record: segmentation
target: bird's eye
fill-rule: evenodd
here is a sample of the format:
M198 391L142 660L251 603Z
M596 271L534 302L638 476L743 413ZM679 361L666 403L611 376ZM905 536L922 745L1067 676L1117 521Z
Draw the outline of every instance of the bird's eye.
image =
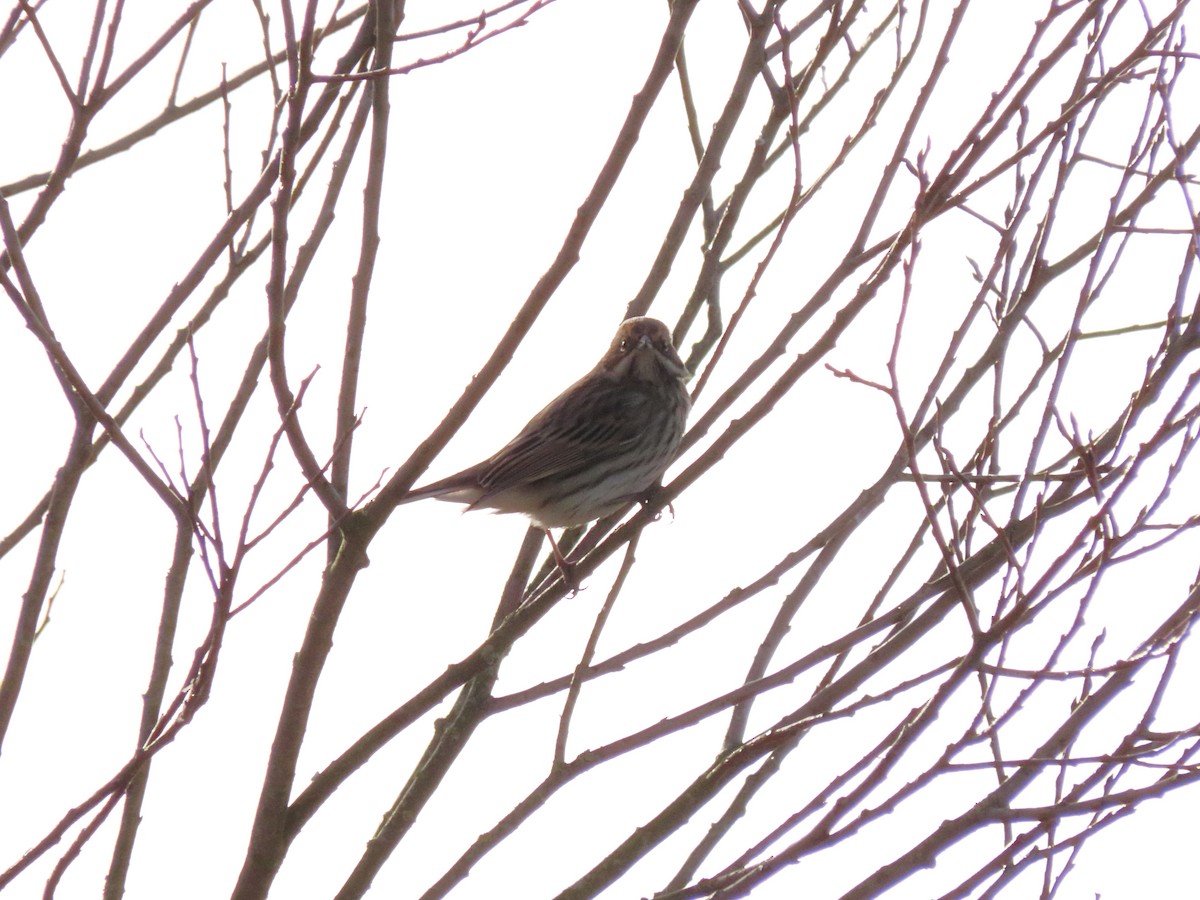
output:
M629 339L623 339L620 344L619 349L622 352L626 352L629 348Z

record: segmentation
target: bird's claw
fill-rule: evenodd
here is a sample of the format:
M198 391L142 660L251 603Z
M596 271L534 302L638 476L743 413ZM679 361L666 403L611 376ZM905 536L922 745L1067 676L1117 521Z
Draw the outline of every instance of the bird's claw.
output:
M564 583L569 592L568 596L573 596L582 590L582 585L575 571L575 565L570 563L565 560L558 560L558 567Z

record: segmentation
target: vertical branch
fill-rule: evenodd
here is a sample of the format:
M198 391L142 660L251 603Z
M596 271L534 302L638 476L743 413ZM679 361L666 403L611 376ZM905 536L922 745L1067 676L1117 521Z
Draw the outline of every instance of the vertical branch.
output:
M341 527L331 532L331 541L340 548L333 555L317 595L301 647L295 658L265 773L243 866L232 896L237 900L265 897L286 853L288 808L295 777L297 761L307 726L318 681L332 645L333 632L358 572L367 564L366 547L378 525L348 511L342 498L324 478L292 415L283 357L283 318L286 312L284 271L286 259L284 246L290 190L282 187L294 177L293 153L300 117L301 82L307 81L307 55L310 51L315 3L308 4L304 32L298 44L289 11L284 7L290 72L289 113L280 149L281 189L274 208L276 226L284 229L282 235L273 231L272 277L267 299L271 314L268 354L273 386L290 444L299 459L308 479L329 512L342 511L335 521ZM373 42L381 39L373 29L378 19L364 23L364 35L371 35ZM291 166L291 174L285 178L285 167Z
M138 728L137 747L144 747L158 725L172 660L172 649L176 635L187 572L192 555L192 526L190 521L178 519L171 562L168 570L148 686L142 698L142 710ZM150 764L150 760L133 775L126 793L117 835L104 884L103 900L121 900L124 894L138 829L141 824L143 803L149 780Z
M372 112L371 139L364 199L361 242L358 266L353 279L335 426L337 445L331 468L331 486L340 497L347 498L353 443L353 427L356 417L355 405L366 322L369 292L380 240L379 223L388 135L390 78L385 75L371 79L369 84ZM385 70L390 67L395 24L391 22L391 0L377 0L372 5L375 23L374 69ZM335 545L331 543L328 550L331 560ZM330 510L331 524L335 513Z
M316 3L308 2L301 32L298 36L289 3L282 5L287 45L289 72L288 110L280 146L276 192L272 204L271 272L267 288L267 300L269 329L268 354L270 380L275 393L280 418L284 421L289 443L306 479L331 515L340 519L346 512L345 498L335 490L326 477L300 426L294 395L288 381L285 353L286 285L289 218L296 180L296 158L302 143L302 127L305 103L311 81L311 57Z

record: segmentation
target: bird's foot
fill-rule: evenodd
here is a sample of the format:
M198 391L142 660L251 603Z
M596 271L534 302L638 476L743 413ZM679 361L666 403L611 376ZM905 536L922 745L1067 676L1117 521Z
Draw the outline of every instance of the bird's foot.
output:
M641 506L646 507L653 505L662 486L658 486L645 495L638 498L638 501ZM656 512L654 516L654 521L661 520L664 510L670 513L671 521L675 520L675 512L672 503L668 501L664 507Z

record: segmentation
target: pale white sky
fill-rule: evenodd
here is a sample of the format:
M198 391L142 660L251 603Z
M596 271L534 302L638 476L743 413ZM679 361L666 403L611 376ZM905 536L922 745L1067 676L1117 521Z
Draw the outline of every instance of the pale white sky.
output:
M400 464L461 393L548 264L597 174L659 42L666 3L559 0L521 28L446 64L394 79L380 256L373 283L352 494ZM110 450L86 477L58 558L64 583L34 655L0 766L0 870L113 773L132 749L173 535L173 521L125 460ZM808 539L879 475L901 439L886 398L815 367L771 416L642 535L636 568L601 638L599 658L663 633L761 574ZM73 179L26 253L60 342L95 386L223 219L220 109L216 107ZM338 628L298 765L297 790L369 726L482 640L525 526L519 518L463 514L450 504L403 506L376 540ZM316 553L230 625L212 698L179 740L156 759L126 898L226 897L237 875L293 655L302 637L323 560ZM492 453L547 401L594 363L643 280L695 167L672 82L574 267L505 373L428 473L437 478ZM453 892L453 898L552 897L659 809L714 759L729 717L724 713L571 784ZM548 771L562 698L558 695L484 724L409 837L379 874L370 897L416 897ZM583 691L568 754L605 744L735 687L800 568L716 625ZM868 166L842 173L796 223L696 412L701 414L836 266L875 186ZM0 463L11 474L0 501L5 535L49 486L70 438L70 416L41 350L8 302L0 314L0 355L7 375ZM272 897L332 897L430 736L446 705L390 744L342 788L300 835L277 879ZM346 300L357 257L362 158L289 326L288 362L294 382L320 367L305 399L304 427L316 446L327 449L339 375ZM1195 789L1155 802L1087 843L1060 898L1176 896L1189 871ZM917 499L898 496L849 543L776 656L781 666L853 627L914 528ZM976 285L965 258L980 230L963 215L929 229L899 364L905 402L915 408ZM802 861L753 896L836 898L946 817L991 776L977 771L937 785L926 801L874 824L864 836ZM1037 9L975 3L927 123L931 166L941 162L1021 46ZM0 185L47 166L61 141L70 111L29 34L0 59ZM793 757L733 835L766 833L920 702L923 693L834 724ZM1108 629L1107 662L1136 645L1147 604L1178 605L1196 566L1194 539L1112 573L1089 613ZM572 669L618 567L614 557L520 642L501 670L500 696ZM196 341L207 412L217 420L265 323L261 262ZM1134 334L1101 346L1069 380L1063 398L1086 435L1123 406L1159 336ZM701 3L687 34L690 71L703 126L717 118L740 57L741 20L733 4ZM261 52L252 5L222 3L200 24L180 98L202 91ZM176 416L195 472L197 427L188 367L181 362L125 429L177 469ZM1089 329L1141 321L1138 295L1170 295L1180 260L1157 243L1113 278L1114 303L1098 308ZM276 416L264 382L219 487L227 531L235 528ZM899 307L898 284L878 312L856 323L826 361L881 381ZM231 126L235 198L256 179L270 98L265 82L234 93ZM727 792L604 896L630 898L660 887L732 795ZM172 76L173 54L95 121L88 146L103 145L159 106ZM956 884L1001 844L979 834L891 892L888 898L930 898ZM320 508L310 502L244 568L239 602L324 527ZM5 653L36 546L36 535L0 562L0 653ZM115 830L114 817L67 874L59 898L98 897ZM697 274L702 235L695 226L651 313L673 324ZM183 670L209 624L205 582L195 576L184 603L174 661ZM82 4L48 4L43 21L64 58L72 61L89 13ZM723 197L739 177L766 105L757 93L716 182ZM283 449L254 523L261 528L296 491L298 472ZM127 60L176 5L128 8L119 58ZM809 694L819 676L813 672L758 704L751 729L765 728ZM1070 684L1029 709L1031 750L1079 691ZM1049 643L1070 625L1069 608L1014 648L1015 659L1038 666ZM817 128L802 144L806 178L836 155L843 131ZM885 156L912 98L889 107L863 149L864 159ZM471 4L411 4L405 31L478 12ZM892 58L890 49L861 70L845 108L864 109ZM781 165L775 192L750 203L743 238L773 215L791 174ZM912 672L946 655L965 629L961 613L946 622ZM34 865L4 896L37 897L61 847ZM302 240L329 175L323 168L295 211L294 236ZM728 275L722 291L728 314L751 275L761 250ZM1048 254L1052 260L1095 226L1065 217ZM910 767L958 737L963 720L945 720ZM1172 495L1179 520L1194 511L1195 475L1187 472ZM795 341L773 375L809 346L830 320L824 312ZM1174 693L1162 713L1182 728L1196 713ZM1181 657L1177 684L1200 687L1194 651ZM1002 896L1036 897L1041 874L1031 872ZM967 424L987 415L986 396L962 420L961 454L971 452ZM884 222L901 223L912 195L898 190ZM454 45L397 45L398 62ZM708 441L763 393L766 381L735 406ZM1013 365L1030 365L1037 344L1026 334ZM989 333L981 328L963 345L962 366ZM948 10L935 3L928 31L940 35ZM10 199L18 222L34 196L30 191ZM1070 314L1069 295L1040 324ZM1063 665L1086 664L1085 640ZM906 573L911 591L930 565ZM1027 802L1048 803L1043 783ZM719 851L702 872L730 861ZM919 771L902 767L892 788Z

